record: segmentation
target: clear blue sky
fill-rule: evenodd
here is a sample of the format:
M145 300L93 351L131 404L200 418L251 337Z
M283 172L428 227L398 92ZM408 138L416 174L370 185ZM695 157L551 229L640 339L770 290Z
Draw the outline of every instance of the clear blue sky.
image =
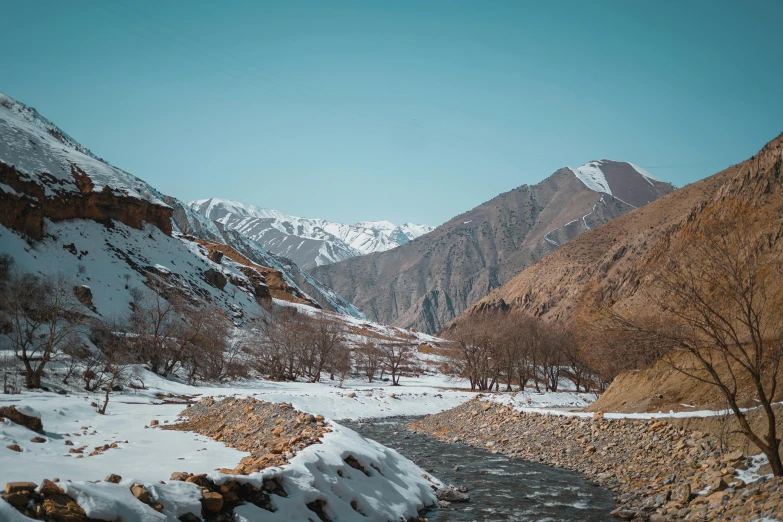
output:
M559 167L604 158L632 161L680 187L748 157L783 130L783 2L649 1L432 1L154 2L127 0L2 1L3 29L0 33L0 91L33 106L98 155L148 181L163 192L185 200L212 197L230 198L298 215L348 222L383 219L437 224L520 184L538 182Z

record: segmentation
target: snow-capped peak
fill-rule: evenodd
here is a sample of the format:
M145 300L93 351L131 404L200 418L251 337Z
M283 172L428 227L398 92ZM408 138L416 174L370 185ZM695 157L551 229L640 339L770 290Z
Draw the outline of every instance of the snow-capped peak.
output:
M333 263L348 258L392 249L431 231L434 227L409 223L397 225L388 221L365 221L349 225L316 218L305 218L287 215L277 211L230 200L212 198L188 202L189 206L209 218L250 237L274 253L291 259L303 268L307 269L320 265Z
M580 181L584 183L589 189L614 196L619 184L624 184L635 178L651 186L662 181L654 176L646 170L630 162L622 162L604 159L589 162L577 168L568 167ZM607 180L607 173L613 173L610 175L611 183Z
M577 178L585 184L589 188L597 192L612 194L611 189L601 168L603 161L593 161L585 164L577 168L568 168L573 171Z

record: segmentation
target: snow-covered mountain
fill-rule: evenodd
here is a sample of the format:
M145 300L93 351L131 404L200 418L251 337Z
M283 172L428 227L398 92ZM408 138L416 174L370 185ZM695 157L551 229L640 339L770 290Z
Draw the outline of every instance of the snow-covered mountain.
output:
M210 199L191 201L189 205L204 216L252 239L274 254L289 258L305 270L318 266L337 262L349 258L393 249L431 231L435 227L410 223L396 225L387 221L366 221L348 225L319 219L290 216L277 211L225 199L211 198Z
M272 254L250 239L209 220L178 200L164 195L142 180L100 159L32 108L0 93L0 253L12 254L18 266L40 273L62 273L91 288L94 312L108 317L122 315L128 308L133 288L145 286L151 278L164 279L176 292L218 305L238 321L259 316L263 305L277 299L361 317L360 313L348 302L304 272L291 261Z

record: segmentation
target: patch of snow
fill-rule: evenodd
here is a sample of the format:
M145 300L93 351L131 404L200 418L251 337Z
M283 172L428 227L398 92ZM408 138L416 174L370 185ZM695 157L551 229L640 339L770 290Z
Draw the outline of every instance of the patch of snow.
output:
M661 182L661 180L653 175L648 171L632 163L627 162L630 166L650 182L650 180L654 181Z
M600 193L613 194L610 187L601 168L602 161L593 161L576 168L568 167L580 181L586 185L590 189Z

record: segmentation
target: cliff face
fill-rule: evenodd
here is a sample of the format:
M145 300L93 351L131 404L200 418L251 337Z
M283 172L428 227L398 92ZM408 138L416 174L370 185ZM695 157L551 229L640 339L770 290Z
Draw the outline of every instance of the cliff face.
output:
M451 220L428 234L390 251L350 259L339 263L314 268L310 273L337 291L373 320L432 333L437 331L464 310L528 266L576 237L671 191L672 186L647 176L631 164L602 160L576 169L562 168L537 185L520 187L497 197Z
M4 209L0 216L0 223L13 230L17 230L36 240L42 239L44 232L44 218L55 222L76 219L89 219L108 225L113 219L136 229L141 229L143 221L152 224L168 235L172 233L171 221L172 209L167 206L113 192L107 185L101 191L92 191L93 184L87 175L76 166L72 166L74 182L79 188L79 192L68 191L52 192L47 190L47 185L27 180L12 166L0 161L0 205ZM45 179L47 174L41 173L40 178Z
M473 315L514 308L549 321L571 321L579 310L580 301L589 289L590 295L600 295L627 310L642 309L647 306L645 291L651 275L650 270L668 250L671 238L690 221L698 219L703 208L708 204L720 206L727 197L743 199L757 206L769 206L775 210L773 214L783 217L783 134L765 145L759 153L748 160L679 190L582 235L521 272L507 283L489 294L460 316L457 321L470 321ZM775 248L781 249L779 238L783 236L782 220Z
M22 232L34 239L41 239L44 234L44 218L55 222L76 219L88 219L107 224L114 220L140 230L143 222L152 224L168 235L172 232L170 221L172 210L162 199L158 192L141 180L97 157L32 108L0 93L0 202L4 210L0 216L0 223L11 229Z

